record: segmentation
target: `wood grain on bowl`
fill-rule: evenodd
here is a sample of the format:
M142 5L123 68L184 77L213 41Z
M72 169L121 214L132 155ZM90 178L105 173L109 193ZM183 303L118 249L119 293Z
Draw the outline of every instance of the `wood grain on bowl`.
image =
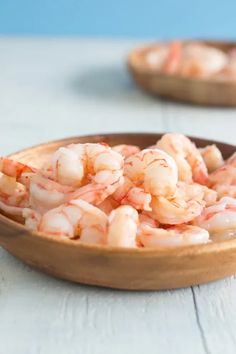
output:
M10 253L30 265L54 276L76 282L122 289L150 290L179 288L204 283L225 277L236 273L236 238L225 241L213 242L208 244L170 249L129 249L84 245L76 241L31 232L19 223L0 214L0 244ZM99 142L106 142L111 145L125 143L138 145L142 148L152 145L160 138L161 134L139 133L135 134L120 133L70 138L44 144L21 151L10 156L24 162L40 165L49 155L59 147L72 143ZM208 144L216 143L221 150L225 158L235 152L235 146L202 139L193 138L198 147L202 147Z
M128 57L128 68L135 82L143 89L151 94L175 100L202 105L217 106L236 106L236 80L227 80L205 79L186 77L162 73L152 69L152 68L145 64L145 56L156 44L155 44L135 49L131 51ZM236 47L236 42L218 41L201 41L201 42L215 47L225 51L229 50Z

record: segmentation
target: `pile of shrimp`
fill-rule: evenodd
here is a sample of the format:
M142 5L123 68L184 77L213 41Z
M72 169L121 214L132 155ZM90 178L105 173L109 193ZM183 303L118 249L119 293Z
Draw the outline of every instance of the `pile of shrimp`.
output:
M189 138L181 134L167 133L154 145L141 150L138 146L128 145L119 145L111 147L104 143L73 144L60 148L52 154L40 169L5 157L0 157L0 209L4 214L21 217L28 229L60 238L69 238L81 243L133 248L172 247L208 243L212 234L236 229L236 153L225 161L217 145L211 145L199 150Z
M175 41L165 44L158 44L154 46L146 53L145 58L146 65L153 70L154 70L169 74L176 74L189 77L208 78L222 80L236 80L236 48L232 48L227 53L215 47L199 42L190 42L184 43L180 41Z

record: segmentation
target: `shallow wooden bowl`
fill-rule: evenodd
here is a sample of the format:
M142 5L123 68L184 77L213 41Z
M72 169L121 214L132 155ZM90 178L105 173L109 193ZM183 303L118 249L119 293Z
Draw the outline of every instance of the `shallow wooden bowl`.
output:
M130 249L83 245L77 241L62 239L55 236L49 236L31 232L22 225L0 214L0 244L9 252L26 263L54 276L76 282L122 289L135 289L139 290L156 289L167 289L184 287L204 283L231 275L236 272L236 239L195 246L189 246L173 249ZM30 148L11 155L15 159L39 167L53 151L62 146L72 143L99 142L106 142L111 145L125 143L138 145L142 148L152 145L160 138L161 134L125 134L112 134L78 137L60 140ZM223 153L225 158L231 155L236 150L235 146L206 140L193 138L199 148L208 144L216 143Z
M156 45L155 44L135 49L129 54L128 61L128 67L131 74L136 83L144 90L156 95L179 101L203 105L224 106L236 106L236 81L228 81L209 79L192 78L162 73L148 67L145 63L145 54ZM236 47L236 42L216 41L200 41L207 44L222 49L224 52Z

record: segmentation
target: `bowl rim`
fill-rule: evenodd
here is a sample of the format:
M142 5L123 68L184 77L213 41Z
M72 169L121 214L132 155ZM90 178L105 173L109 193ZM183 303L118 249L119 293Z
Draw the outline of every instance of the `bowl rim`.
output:
M162 79L170 79L177 80L183 83L200 84L217 85L220 87L227 85L232 87L236 86L236 80L223 80L215 78L215 79L197 77L183 76L179 74L175 74L165 73L153 69L146 66L147 65L142 65L138 66L134 64L134 56L139 55L157 45L162 44L169 43L174 40L160 40L158 41L153 41L148 44L141 45L130 50L127 57L127 62L128 68L138 74L145 75L149 77L154 77ZM232 46L236 47L236 41L231 40L215 39L194 39L187 38L183 39L176 39L184 43L193 42L202 42L213 46L217 44L224 45Z
M25 234L34 238L36 237L48 243L56 243L68 247L72 246L88 252L92 252L109 254L111 253L115 254L135 256L140 255L150 256L169 257L190 256L192 255L213 253L235 248L236 250L236 238L216 241L201 244L180 246L171 248L158 247L154 248L135 248L115 247L104 245L89 244L81 243L77 240L65 238L60 238L55 235L48 235L41 232L36 232L29 230L22 224L6 216L0 212L0 222L14 229L21 236ZM136 135L145 136L152 136L165 134L162 132L117 132L115 133L105 133L74 136L54 140L31 146L7 155L9 157L16 156L27 151L41 147L48 146L82 138L85 139L96 138L98 139L103 137L107 138L113 136L119 137L125 135L138 136ZM197 140L202 140L208 143L225 145L236 150L236 145L225 143L220 141L187 135L190 139Z

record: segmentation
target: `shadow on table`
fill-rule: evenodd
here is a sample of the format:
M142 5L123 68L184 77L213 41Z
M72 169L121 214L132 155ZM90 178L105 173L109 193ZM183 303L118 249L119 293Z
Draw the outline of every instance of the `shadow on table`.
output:
M150 96L138 89L132 81L124 67L118 67L100 66L89 70L85 71L74 76L70 83L71 89L80 96L86 96L89 98L97 100L102 100L113 103L115 102L118 103L143 104L152 102L161 101L161 99L155 98Z

